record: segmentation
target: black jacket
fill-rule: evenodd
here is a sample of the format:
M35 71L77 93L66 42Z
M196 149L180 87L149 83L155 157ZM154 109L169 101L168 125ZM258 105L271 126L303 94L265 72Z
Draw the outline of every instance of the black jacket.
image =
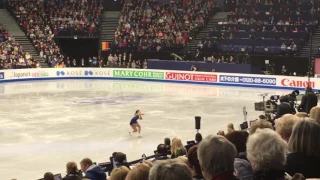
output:
M301 102L301 103L298 108L298 111L301 112L307 112L305 113L309 114L311 109L316 106L317 106L318 102L318 98L317 97L314 93L309 93L311 94L305 95L303 96Z
M280 103L282 104L278 105L277 109L277 113L275 119L277 119L281 117L286 114L295 114L296 112L294 108L288 103Z
M289 153L287 156L286 171L289 175L293 176L295 173L299 173L303 174L305 178L320 178L320 157L316 157L308 156L302 153Z
M82 174L78 173L79 174L68 174L63 178L61 179L64 180L82 180L83 178Z

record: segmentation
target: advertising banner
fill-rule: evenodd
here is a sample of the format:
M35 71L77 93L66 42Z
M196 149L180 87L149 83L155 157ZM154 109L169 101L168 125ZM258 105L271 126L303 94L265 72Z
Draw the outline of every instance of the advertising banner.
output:
M104 69L100 68L83 69L79 69L72 68L68 69L60 69L56 71L56 75L57 77L70 76L75 76L94 77L111 77L112 75L112 70L105 68Z
M166 78L164 79L171 80L175 80L192 81L209 82L217 82L217 75L215 74L206 74L186 73L170 72L166 72Z
M10 70L7 72L6 73L6 77L10 79L14 79L27 78L36 78L49 77L49 71L38 69L25 69L18 71L14 70Z
M132 70L120 70L114 69L113 72L113 77L133 78L139 78L156 79L164 79L164 72L150 71Z
M312 78L310 81L310 84L306 78L305 77L303 81L302 78L294 78L296 79L289 77L286 78L281 78L281 86L288 87L305 88L309 86L313 88L315 88L316 87L315 82Z
M224 75L220 75L219 82L226 83L235 83L248 84L252 84L269 85L276 85L276 78L261 77L243 76L236 76Z

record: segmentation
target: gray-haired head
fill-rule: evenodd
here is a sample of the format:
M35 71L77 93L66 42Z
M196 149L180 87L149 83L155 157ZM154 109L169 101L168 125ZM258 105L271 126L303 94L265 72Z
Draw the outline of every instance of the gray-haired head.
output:
M253 171L259 171L265 169L283 169L286 161L287 144L285 142L280 136L279 134L268 128L263 129L257 129L255 133L249 136L247 144L247 158L251 163Z
M206 179L211 179L218 174L222 172L231 171L235 170L234 169L234 160L237 154L237 151L234 145L224 137L223 136L215 135L211 135L203 139L200 144L197 152L200 165L204 171L203 174Z
M161 161L156 161L154 166L151 168L149 176L149 180L178 180L176 179L183 180L193 180L192 174L191 171L188 166L184 163L178 160L163 160Z

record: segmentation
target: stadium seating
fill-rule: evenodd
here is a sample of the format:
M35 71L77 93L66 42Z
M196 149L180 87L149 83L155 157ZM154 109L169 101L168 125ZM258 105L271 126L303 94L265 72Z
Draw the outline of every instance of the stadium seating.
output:
M279 1L280 3L272 1L268 1L251 4L247 4L247 1L240 1L234 11L232 11L225 21L219 22L217 26L209 33L208 37L203 38L203 42L214 42L214 46L210 47L206 47L202 50L209 52L213 50L223 53L248 53L252 54L297 55L302 46L309 40L311 30L318 26L318 21L316 20L312 21L312 17L310 13L311 5L284 1Z
M11 69L32 68L36 68L40 67L40 64L32 58L32 57L29 53L24 51L22 46L15 42L15 39L7 33L8 32L4 29L3 25L0 24L0 69Z
M179 1L127 1L124 5L119 21L119 26L115 33L115 40L110 49L133 51L133 50L140 51L172 51L181 50L189 40L189 37L192 37L207 24L214 10L214 5L212 1L187 1L182 3ZM143 15L141 9L146 9Z

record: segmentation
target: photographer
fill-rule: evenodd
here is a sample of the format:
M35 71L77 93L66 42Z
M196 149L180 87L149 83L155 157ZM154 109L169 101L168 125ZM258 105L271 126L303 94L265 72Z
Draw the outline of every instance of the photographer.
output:
M316 106L317 106L318 102L318 97L317 99L316 93L315 95L312 91L312 88L311 87L307 87L305 91L306 91L305 95L302 98L301 103L298 108L298 111L301 112L307 112L305 113L309 114L311 109Z
M280 97L280 103L282 104L278 105L277 109L277 113L276 114L275 119L277 119L281 117L286 114L295 114L296 112L295 110L289 102L289 97L287 96L284 96Z

